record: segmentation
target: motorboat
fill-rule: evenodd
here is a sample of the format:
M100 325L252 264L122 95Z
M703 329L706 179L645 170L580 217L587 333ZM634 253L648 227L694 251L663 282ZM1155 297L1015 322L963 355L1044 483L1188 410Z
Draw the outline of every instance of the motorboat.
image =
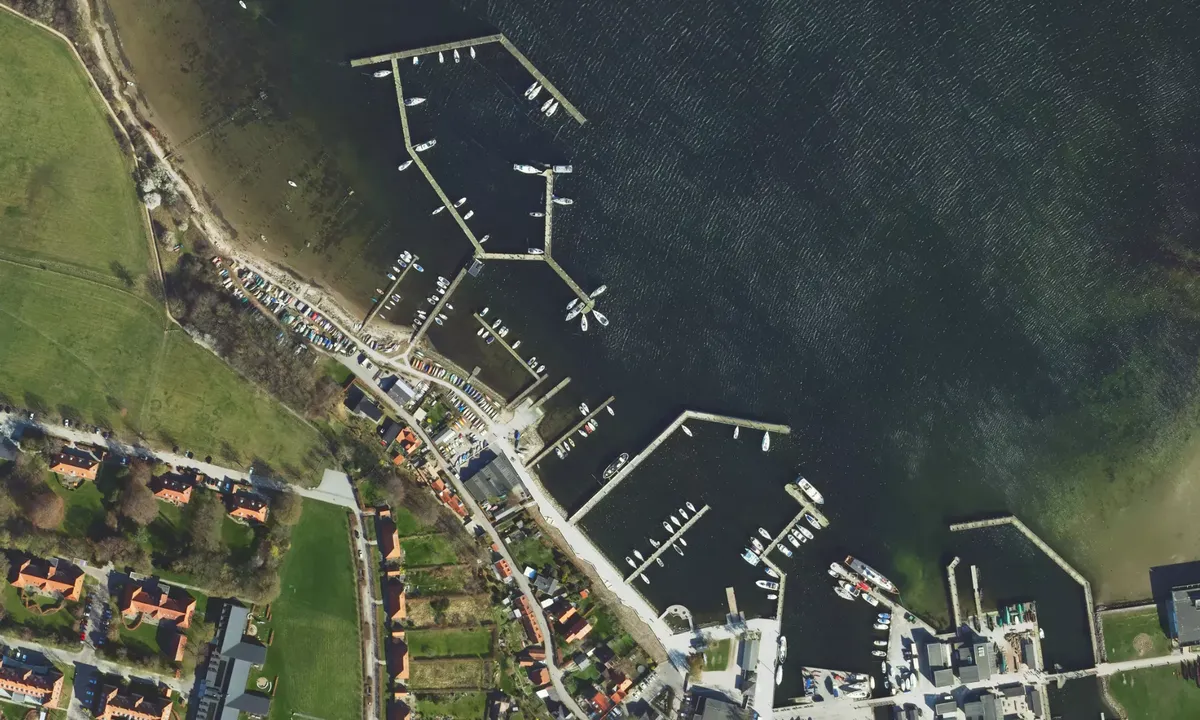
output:
M438 54L439 59L439 63L444 63L444 53L440 50Z
M527 89L524 93L524 97L528 98L532 97L534 90L539 87L539 82L533 82Z
M454 60L456 64L460 62L460 55L457 49L453 49L453 54Z
M645 560L644 556L636 549L632 551L634 556L638 558L638 560L643 561Z
M455 208L461 207L467 200L467 198L466 197L462 197L455 202L454 205Z
M581 403L578 407L581 414L586 416L590 411L589 406L585 403Z
M887 658L886 652L879 650L872 650L871 652L872 656L879 658Z
M768 452L770 445L770 437L768 432L764 432L761 448L763 452Z
M422 97L413 97L411 98L405 98L404 103L405 107L413 107L417 106L426 102L426 98Z
M436 144L436 139L431 139L414 147L415 152L422 152L429 149L433 148Z
M625 466L629 459L629 453L623 453L604 470L602 475L604 480L608 480Z
M608 326L609 322L606 316L599 311L593 309L593 316L600 325L604 327Z
M672 515L669 518L673 524L677 527L681 527L681 522L676 516Z
M810 513L805 513L804 519L814 528L818 530L822 529L822 526L816 518Z
M632 567L636 569L637 568L637 564L633 561L631 557L627 556L626 555L625 559L628 564Z
M436 215L440 213L445 210L445 207L446 206L442 205L437 207L434 211L432 211L431 215Z
M581 331L586 332L588 329L588 319L586 314L583 314L581 318Z
M855 587L851 584L845 581L841 581L839 584L852 596L856 598L860 596L861 592Z
M757 530L760 536L769 541L772 539L771 534L760 526Z
M491 307L484 307L480 313L479 312L480 317L485 317L489 311Z
M681 428L684 433L685 434L690 437L693 437L693 434L691 430L685 425L680 425Z
M681 556L684 556L684 553L681 548L677 545L672 545L671 548Z
M298 187L297 183L291 180L288 180L287 183L290 187L294 188Z
M781 684L783 677L783 669L782 665L777 665L775 673L775 683L777 686Z
M757 538L751 537L750 539L750 543L756 553L762 553L764 548L761 542Z
M837 586L834 590L837 595L841 598L848 601L852 601L855 599L840 586Z
M819 505L824 503L823 495L818 491L802 476L798 475L797 478L796 483L807 496L815 503Z
M640 574L640 579L646 584L650 584L650 582L645 574L643 573L644 574Z
M442 326L444 323L443 319L440 317L435 317L434 320L437 325Z
M398 170L401 171L407 170L414 162L411 158L398 166Z
M801 526L798 526L794 529L802 535L806 540L810 540L814 539L814 537L810 530Z
M606 410L610 416L615 416L615 412L611 405L607 406L606 405Z
M891 614L888 612L881 612L877 614L877 620L881 622L890 622Z
M449 310L453 310L455 308L452 304L447 302L445 305L445 309Z
M656 557L655 560L659 567L665 567L664 563L661 557Z
M607 290L607 286L602 284L591 293L589 295L589 299L594 299L604 294Z
M688 546L687 545L687 540L682 537L678 537L678 542L684 547Z
M551 97L542 105L540 109L543 113L547 111L550 106L554 103L554 99Z
M760 588L773 591L778 590L779 586L776 582L765 580L756 580L756 585Z
M768 576L778 579L780 575L776 571L769 567L765 567L764 570Z
M801 542L795 538L796 537L789 533L787 536L788 541L794 546L792 547L798 548L801 546Z
M685 505L688 510L694 513L697 512L695 506L689 501L685 501Z
M674 528L672 528L669 522L663 520L662 524L665 530L669 533L674 533Z
M477 337L482 337L484 334L485 330L481 327L477 332Z
M875 647L886 648L889 643L885 640L874 640L873 643Z
M492 325L492 329L498 329L502 323L502 320L499 318L497 318Z
M570 309L567 314L565 320L569 322L579 315L582 311L582 306L577 306L577 307Z
M521 341L519 340L512 344L512 349L515 350L520 347L519 346Z
M778 595L774 593L770 593L765 597L769 600L776 600L778 597Z
M531 255L544 255L544 250L540 248L528 248L527 253Z
M899 593L898 587L887 578L869 565L851 556L847 556L845 560L846 565L856 572L864 577L868 581L886 591L895 594Z
M743 551L741 558L754 567L759 564L759 556L748 548Z
M527 164L513 164L513 170L526 174L539 174L542 172L537 168Z
M553 196L551 201L556 204L564 206L568 206L573 205L574 202L573 199L565 197Z
M558 458L561 459L565 458L565 452L561 446L555 446L555 453Z
M652 547L656 548L656 549L660 547L661 543L653 538L649 538L648 540Z
M377 70L372 74L374 78L384 78L390 76L393 71L384 69L385 70Z
M786 636L780 634L779 641L778 661L782 663L786 660L787 654L787 649L788 649Z
M497 333L501 338L506 337L509 333L509 329L505 326L500 329L501 330Z
M412 63L414 66L419 65L419 56L413 56L413 63Z
M481 245L482 244L486 243L490 238L490 234L485 234L479 241Z
M471 59L475 59L476 57L476 52L474 46L469 47L469 52Z
M536 356L533 356L528 362L527 364L531 367L535 365L536 365L536 360L537 360Z
M875 608L879 605L879 601L869 593L865 593L863 596L864 601Z
M387 273L386 275L388 279L393 281L397 280L395 275L391 273Z
M885 631L889 630L890 625L882 623L875 623L873 626L874 630Z
M789 558L793 557L792 551L783 544L781 543L776 545L776 549Z
M559 106L558 101L555 101L546 113L547 117L553 116L557 110Z
M830 576L834 578L840 578L840 574L832 569L827 570L827 571Z
M468 210L463 216L463 220L469 220L474 214L474 210Z
M688 517L687 513L685 512L683 508L680 508L678 512L679 512L682 519L686 521Z

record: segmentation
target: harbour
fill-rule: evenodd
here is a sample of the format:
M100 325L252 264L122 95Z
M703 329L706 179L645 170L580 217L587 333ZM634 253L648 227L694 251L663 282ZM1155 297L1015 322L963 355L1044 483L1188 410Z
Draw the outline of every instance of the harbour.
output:
M704 505L689 518L670 536L640 565L624 578L626 583L630 583L641 575L661 556L675 545L694 524L710 510L710 506Z

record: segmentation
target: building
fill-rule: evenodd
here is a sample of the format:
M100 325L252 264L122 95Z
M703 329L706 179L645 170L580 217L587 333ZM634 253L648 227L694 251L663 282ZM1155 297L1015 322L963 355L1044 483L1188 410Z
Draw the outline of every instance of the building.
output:
M419 436L410 427L404 427L397 439L403 453L406 457L411 456L413 452L421 446L422 442Z
M933 670L932 677L932 681L935 687L947 687L955 684L955 677L952 669L948 668L938 668Z
M59 707L65 677L54 666L47 663L40 666L34 666L7 655L0 660L0 700L14 704L39 706L53 709Z
M126 585L119 606L123 615L128 616L141 615L143 620L154 623L165 621L174 622L179 628L188 629L196 606L196 600L184 591L162 586L152 578L141 584L131 582Z
M50 470L58 475L80 481L88 480L95 481L101 464L100 460L85 451L73 448L65 448L63 451L53 456L50 463Z
M997 720L1001 717L998 713L997 701L994 695L987 693L975 700L964 704L963 711L967 720Z
M138 720L168 720L172 710L171 696L169 688L162 694L144 694L135 690L106 684L99 696L96 714L97 720L117 720L121 719Z
M1171 596L1171 601L1168 605L1168 620L1170 635L1183 647L1200 644L1200 583L1173 588Z
M372 400L363 390L356 385L352 385L347 392L344 404L351 411L377 423L383 418L383 412L379 405Z
M562 630L564 637L564 641L569 644L582 639L588 635L593 627L581 616L577 616Z
M519 476L514 468L505 456L497 455L486 465L464 482L467 492L480 504L502 500L512 494L524 498L525 492Z
M416 390L410 386L397 376L390 376L380 380L380 388L385 391L387 395L399 405L404 406L413 400L416 396Z
M544 639L542 632L536 621L533 610L530 605L526 596L522 594L518 599L520 619L531 645L543 645Z
M938 718L949 717L957 717L958 707L955 701L951 700L939 702L934 706L934 717Z
M693 695L693 704L689 712L685 712L685 716L691 720L740 720L745 716L740 707L724 699L709 696Z
M194 483L186 476L175 474L168 474L152 479L150 488L157 499L179 506L187 505L191 500Z
M409 658L409 651L404 638L406 634L402 631L394 631L387 647L387 658L390 672L394 681L407 683L410 675Z
M544 666L538 666L527 669L528 677L535 688L541 688L550 684L550 677L548 669Z
M248 608L230 603L223 609L220 629L207 665L203 694L197 703L196 720L237 720L242 712L254 717L267 717L270 709L270 697L246 690L251 668L265 664L267 648L246 636L249 620Z
M989 642L975 643L972 648L963 647L960 651L960 656L972 659L975 663L959 667L958 673L960 680L965 683L971 683L989 679L995 673L995 659L993 645Z
M385 561L399 561L402 556L402 549L396 525L390 516L390 510L380 512L378 546Z
M927 663L931 669L938 668L945 668L951 666L951 649L949 644L940 642L934 642L925 646Z
M403 427L388 417L376 431L380 437L380 444L385 448L389 447L397 438Z
M391 581L386 583L383 589L385 604L385 608L388 619L394 622L399 622L407 619L406 596L406 591L404 585L398 581Z
M495 563L497 574L501 580L507 583L512 583L512 575L513 575L511 566L506 559L502 558Z
M266 523L269 510L267 501L259 496L244 491L226 496L229 509L229 515L235 518L249 522Z
M81 597L84 579L84 574L80 569L64 560L57 558L47 560L31 557L27 557L18 564L16 576L12 583L15 587L32 590L46 595L60 595L71 601L78 601Z

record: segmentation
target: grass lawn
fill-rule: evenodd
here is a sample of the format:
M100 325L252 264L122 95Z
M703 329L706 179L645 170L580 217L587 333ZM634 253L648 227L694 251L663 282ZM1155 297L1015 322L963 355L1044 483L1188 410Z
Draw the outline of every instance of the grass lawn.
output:
M392 509L392 519L396 526L398 534L402 537L424 533L429 531L429 528L421 524L410 511L402 507Z
M482 718L486 705L487 694L480 692L467 692L439 695L422 695L417 697L415 710L423 717L450 717L465 720L473 720Z
M467 570L459 566L406 571L406 585L414 594L433 595L461 591L467 580Z
M509 549L515 562L523 568L529 566L539 570L547 565L552 565L554 561L553 553L540 537L528 537L520 541L509 545Z
M450 542L443 535L428 535L401 540L401 545L404 551L403 564L407 567L417 567L452 564L457 562L457 556Z
M262 673L268 677L279 676L278 689L272 704L270 717L276 720L286 720L299 713L330 720L356 719L361 717L362 671L358 620L356 606L356 579L352 560L347 519L342 508L309 500L304 503L302 518L293 531L292 545L281 570L281 594L272 607L275 636Z
M103 497L96 483L84 481L74 490L65 488L55 474L46 472L46 481L50 488L64 500L65 512L62 530L71 536L82 537L88 534L89 529L99 524L103 524L106 513L102 503Z
M1111 694L1128 712L1130 720L1192 720L1200 716L1200 691L1195 682L1183 679L1176 666L1140 670L1118 674L1110 679Z
M1103 622L1104 638L1108 662L1116 662L1144 657L1162 656L1171 653L1171 642L1163 632L1159 623L1157 609L1152 608L1145 611L1122 613L1108 613L1102 616Z
M444 657L462 657L466 656L481 657L490 655L492 643L491 630L486 628L473 628L469 629L425 630L411 630L406 633L405 641L414 658Z
M128 629L123 623L121 617L114 617L114 622L118 625L120 637L120 644L128 647L132 651L155 655L163 654L158 639L159 629L158 625L143 622L133 629Z
M31 627L37 630L57 632L62 629L69 628L74 624L75 620L68 610L70 603L58 612L46 615L38 615L26 609L21 599L17 588L8 583L4 583L2 591L5 609L10 620L15 624ZM40 605L48 604L50 599L44 596L33 595Z
M438 659L413 661L410 666L410 687L418 691L425 689L485 688L490 686L492 674L490 661L477 659Z
M707 671L723 671L728 665L731 646L731 640L727 638L719 641L708 648L704 653L704 669Z

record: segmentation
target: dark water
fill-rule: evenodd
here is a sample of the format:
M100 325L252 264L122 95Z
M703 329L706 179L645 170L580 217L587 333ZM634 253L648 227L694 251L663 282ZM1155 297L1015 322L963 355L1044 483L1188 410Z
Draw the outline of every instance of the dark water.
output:
M1008 539L991 549L947 537L946 519L984 511L1017 510L1035 528L1062 480L1043 471L1083 454L1119 454L1143 440L1193 397L1198 328L1190 297L1170 289L1187 273L1197 228L1197 8L1173 3L866 3L576 2L517 0L504 3L262 3L270 23L237 27L283 58L266 76L289 87L287 111L311 115L331 142L354 148L364 200L357 233L393 222L368 248L366 261L388 261L404 246L420 253L430 275L454 273L469 249L447 218L427 214L438 203L417 172L398 177L399 129L391 89L337 63L350 57L503 30L591 120L580 129L562 112L547 122L520 95L531 80L498 49L482 49L475 64L403 66L406 89L431 101L413 114L414 138L438 137L428 162L451 196L470 196L476 234L492 233L491 250L523 250L541 231L526 213L539 203L541 183L506 169L512 161L572 161L577 171L558 186L577 203L556 215L555 256L585 287L608 283L601 305L613 326L584 335L560 321L569 293L547 268L534 264L492 264L454 299L460 310L490 304L557 378L574 377L561 406L617 395L617 414L566 460L543 463L543 478L565 507L576 507L598 488L599 471L620 451L636 452L684 407L786 422L795 432L763 455L753 432L734 442L726 428L694 424L695 438L675 437L586 520L586 527L618 565L686 499L715 508L690 534L687 554L653 570L646 594L657 606L681 602L706 619L721 615L726 585L736 587L741 607L758 614L770 607L737 553L756 526L778 528L796 509L781 487L799 468L825 492L833 527L783 565L791 571L785 622L795 662L867 670L871 610L835 599L823 568L850 552L868 559L931 607L945 604L940 566L959 542L976 555L996 598L1029 597L1044 605L1051 656L1068 668L1086 663L1079 646L1081 602L1058 570ZM432 338L468 368L485 356L462 316ZM778 694L783 700L799 691L794 666ZM371 289L343 288L362 301Z

